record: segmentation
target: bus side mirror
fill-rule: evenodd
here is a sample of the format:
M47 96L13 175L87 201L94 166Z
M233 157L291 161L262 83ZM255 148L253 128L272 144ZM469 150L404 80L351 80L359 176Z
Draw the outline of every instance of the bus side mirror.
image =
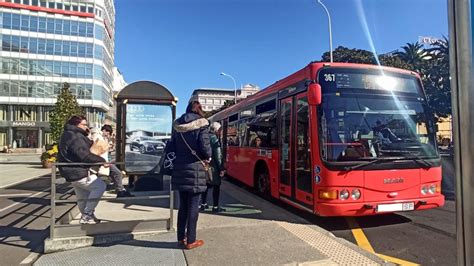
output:
M317 105L321 104L321 98L322 96L321 91L321 87L319 84L315 83L310 83L308 89L308 101L309 105Z

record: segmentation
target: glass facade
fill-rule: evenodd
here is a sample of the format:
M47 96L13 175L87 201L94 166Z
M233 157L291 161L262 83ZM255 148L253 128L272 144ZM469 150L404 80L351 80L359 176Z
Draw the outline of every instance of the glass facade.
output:
M7 119L7 112L8 106L6 105L0 105L0 121L6 121Z
M14 80L0 80L0 96L19 97L49 98L55 98L59 93L63 83L53 82L24 81ZM79 99L89 99L98 100L108 104L111 99L111 97L107 89L101 86L90 84L83 84L69 83L71 92Z
M94 79L102 81L108 86L112 86L112 78L102 66L84 63L61 61L23 59L2 57L4 58L0 58L0 74L26 75L37 76L69 77L73 78Z
M48 39L27 37L23 36L5 35L1 35L2 51L18 52L25 53L65 56L87 58L93 58L102 60L105 55L103 48L92 43L79 42Z
M74 20L60 19L51 17L31 16L29 15L1 12L0 17L2 17L1 23L2 28L7 29L36 32L57 34L73 36L88 37L95 37L98 39L102 40L104 36L104 28L93 23ZM95 27L95 33L94 30L94 25Z
M37 112L38 107L36 106L31 106L15 105L13 109L14 115L13 117L14 121L38 121L37 117L38 111Z
M0 120L2 124L0 128L0 150L6 145L12 148L37 148L52 142L49 126L49 116L52 110L52 101L59 93L65 81L69 83L71 92L78 98L91 125L101 125L112 102L111 92L113 84L112 75L114 63L114 42L113 38L115 19L113 1L86 1L36 0L6 0L24 6L0 7ZM28 6L37 6L49 9L42 13Z
M67 1L64 2L51 0L5 0L5 2L12 2L18 4L28 5L33 6L37 6L59 10L72 11L95 14L102 17L102 10L98 5L95 9L93 3L82 3Z

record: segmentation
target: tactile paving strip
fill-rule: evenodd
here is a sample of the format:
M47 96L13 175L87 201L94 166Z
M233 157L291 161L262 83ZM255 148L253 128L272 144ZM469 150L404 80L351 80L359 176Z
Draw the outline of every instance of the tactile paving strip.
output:
M335 240L334 237L321 233L303 224L295 224L284 222L276 222L276 223L297 237L304 241L323 254L331 258L331 260L340 265L381 265L369 258L362 255L350 248Z
M132 266L141 265L187 265L184 255L182 250L176 247L176 233L167 233L145 240L134 240L115 244L84 248L68 251L46 254L40 257L34 266L67 265L128 265Z

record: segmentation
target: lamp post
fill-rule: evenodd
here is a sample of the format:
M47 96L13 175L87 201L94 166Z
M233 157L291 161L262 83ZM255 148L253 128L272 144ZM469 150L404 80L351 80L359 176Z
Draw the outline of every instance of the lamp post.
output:
M328 10L321 0L318 0L318 3L323 7L327 14L328 18L329 35L330 51L330 62L333 63L333 55L332 40L332 36L331 19L330 14Z
M234 84L234 104L238 103L237 102L236 87L236 82L233 76L225 73L223 72L220 73L221 76L225 76L231 78Z

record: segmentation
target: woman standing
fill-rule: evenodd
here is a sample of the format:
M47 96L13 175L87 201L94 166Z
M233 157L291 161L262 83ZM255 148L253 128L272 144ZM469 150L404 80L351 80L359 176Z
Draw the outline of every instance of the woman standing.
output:
M213 122L210 127L210 142L212 150L212 157L211 164L213 177L211 183L207 185L207 190L203 193L202 198L201 210L204 210L208 208L207 199L207 193L210 187L212 188L213 194L213 205L212 212L222 212L226 210L220 207L219 201L221 180L224 175L223 158L221 149L221 145L218 137L221 133L221 124L217 122Z
M188 106L185 113L175 121L173 126L175 130L172 136L172 145L171 149L175 152L176 158L173 163L172 185L174 190L179 191L180 204L177 224L178 228L177 233L178 242L180 246L189 249L195 248L203 245L205 241L196 239L196 229L198 220L200 196L206 189L206 172L205 167L211 162L211 147L209 141L209 121L203 117L202 107L198 101L191 101Z

